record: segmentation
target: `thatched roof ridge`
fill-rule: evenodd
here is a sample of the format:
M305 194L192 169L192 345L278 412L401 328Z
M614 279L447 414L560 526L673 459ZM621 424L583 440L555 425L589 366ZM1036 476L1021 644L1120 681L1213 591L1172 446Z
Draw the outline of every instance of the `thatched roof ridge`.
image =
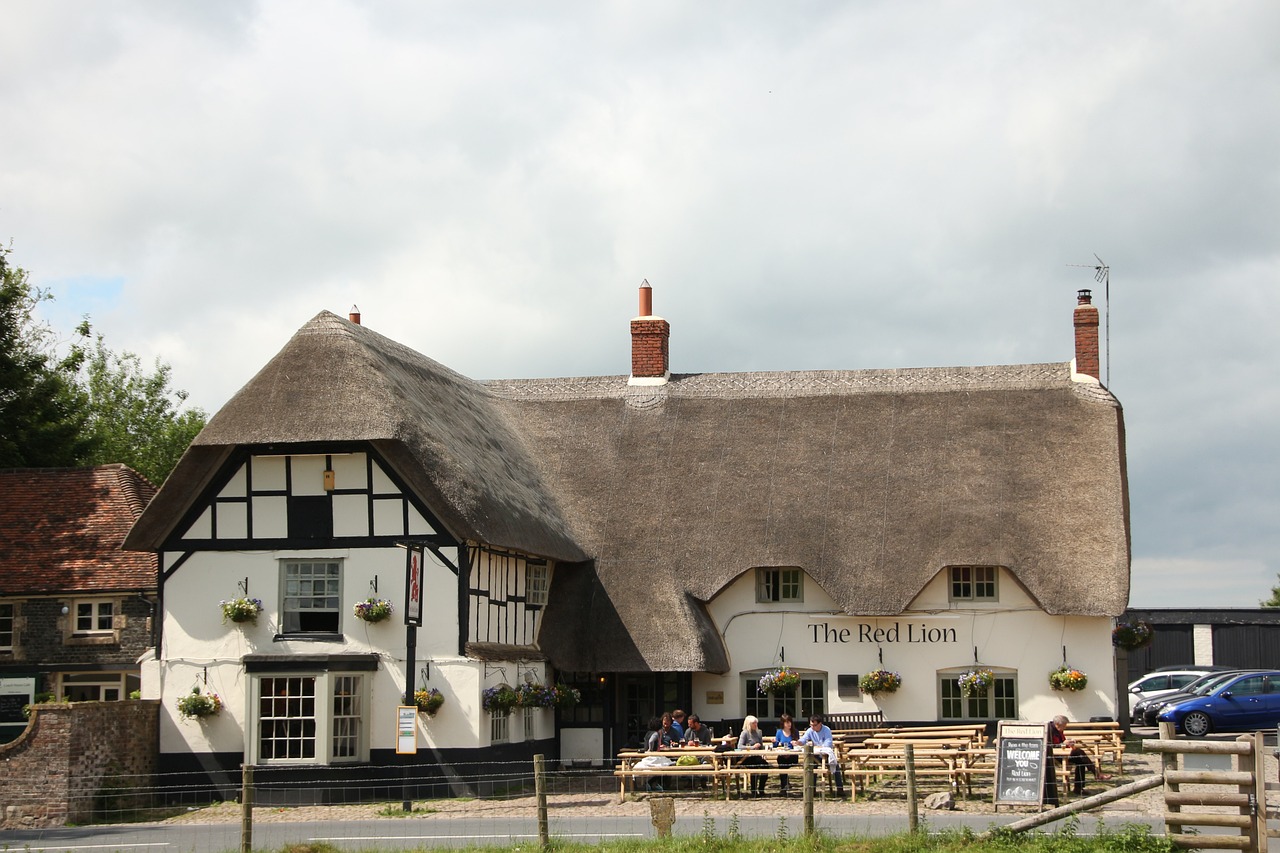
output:
M585 556L570 538L553 494L539 479L518 431L490 404L491 396L482 386L431 359L364 326L323 311L301 328L278 354L213 417L163 486L161 495L131 535L127 547L157 548L179 519L175 513L186 508L214 474L208 466L233 447L371 441L435 511L453 535L564 560L581 560Z

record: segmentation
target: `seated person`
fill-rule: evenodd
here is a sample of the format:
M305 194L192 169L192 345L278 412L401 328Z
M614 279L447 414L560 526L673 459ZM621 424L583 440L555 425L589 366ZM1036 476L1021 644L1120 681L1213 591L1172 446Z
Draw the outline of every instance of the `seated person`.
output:
M651 729L646 739L645 751L653 752L671 748L679 745L680 740L672 725L672 714L664 713L660 720L652 720L650 724Z
M778 750L794 751L796 747L795 741L799 736L795 730L792 716L784 712L780 717L778 726L775 732L774 748ZM777 763L779 767L786 767L795 766L799 760L799 756L794 754L777 755ZM789 792L789 775L781 775L779 796L787 796Z
M764 746L763 736L758 724L758 718L749 714L744 721L743 728L737 743L737 750L754 751L762 750ZM751 774L749 778L750 783L751 797L764 797L767 774L760 774ZM763 767L767 763L759 755L750 755L741 760L741 766L750 766Z
M806 744L813 744L814 752L826 755L829 765L830 771L834 778L838 797L843 798L844 794L843 780L831 730L825 725L821 716L814 714L809 717L810 727L803 732L797 742L802 746Z
M690 714L687 718L687 727L684 737L684 746L709 746L714 738L710 728L703 725L697 714Z
M1101 773L1096 764L1074 741L1066 739L1064 730L1069 721L1066 716L1060 715L1054 717L1049 727L1049 740L1051 748L1066 748L1071 750L1066 762L1073 771L1073 793L1080 796L1083 792L1086 773L1090 771L1097 780L1105 781L1111 778L1108 774Z

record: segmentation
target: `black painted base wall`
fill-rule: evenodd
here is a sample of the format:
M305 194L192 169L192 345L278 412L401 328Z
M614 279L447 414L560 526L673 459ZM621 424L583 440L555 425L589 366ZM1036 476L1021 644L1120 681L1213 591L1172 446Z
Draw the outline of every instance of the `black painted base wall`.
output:
M391 750L373 750L368 763L325 765L260 765L252 768L253 800L257 805L284 806L327 805L443 798L461 796L492 796L533 787L533 756L544 754L552 767L554 739L513 744L502 744L479 749L421 750L415 755L399 755ZM239 801L241 797L243 755L239 753L196 754L170 752L159 757L159 779L171 805L203 805L217 801Z

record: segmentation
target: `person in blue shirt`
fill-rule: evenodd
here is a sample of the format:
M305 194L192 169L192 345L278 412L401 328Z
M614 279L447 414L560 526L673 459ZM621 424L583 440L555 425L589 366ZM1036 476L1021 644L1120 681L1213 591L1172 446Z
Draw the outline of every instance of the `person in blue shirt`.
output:
M790 751L795 749L795 741L799 735L795 730L792 716L784 712L780 717L778 726L774 736L774 748L778 750ZM795 766L799 760L799 756L793 754L777 755L777 765L782 768ZM779 796L785 797L789 795L789 775L781 773Z
M809 717L810 726L800 737L798 743L802 746L807 743L813 745L814 752L826 755L831 773L836 783L837 796L843 799L844 793L843 780L831 730L824 723L821 715L815 714Z
M685 732L685 727L686 713L681 709L675 709L672 713L672 724L678 735L679 739L683 740Z

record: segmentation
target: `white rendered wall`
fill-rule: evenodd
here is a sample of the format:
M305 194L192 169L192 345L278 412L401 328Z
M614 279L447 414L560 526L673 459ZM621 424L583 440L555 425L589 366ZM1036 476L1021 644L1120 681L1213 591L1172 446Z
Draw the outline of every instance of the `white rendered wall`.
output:
M756 603L754 570L744 573L708 604L709 613L722 634L730 659L730 671L724 675L693 674L694 711L709 718L740 717L745 713L742 673L785 665L798 670L821 672L827 677L827 712L882 711L887 720L931 720L940 717L937 671L973 666L975 657L986 667L1017 670L1018 711L1022 719L1040 721L1062 713L1073 719L1115 715L1114 666L1110 617L1054 617L1043 612L1008 571L1000 570L998 603L949 602L946 571L929 583L904 614L893 617L852 617L845 615L808 575L804 578L803 604ZM880 666L901 673L904 686L895 694L844 699L837 696L837 674L863 674ZM1062 663L1064 645L1069 664L1089 674L1088 688L1077 693L1052 691L1047 674ZM723 705L707 704L708 695L723 694Z

